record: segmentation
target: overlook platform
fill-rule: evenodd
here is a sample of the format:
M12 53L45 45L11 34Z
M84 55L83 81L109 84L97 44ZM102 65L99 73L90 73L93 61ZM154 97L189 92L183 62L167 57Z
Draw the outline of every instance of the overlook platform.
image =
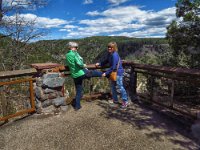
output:
M172 119L161 113L159 113L145 106L138 103L134 103L125 111L111 107L106 100L96 100L98 101L87 102L83 102L82 107L79 111L74 111L71 107L65 114L50 116L40 116L35 114L29 117L19 120L14 123L9 123L0 127L0 150L9 150L16 149L24 150L28 149L35 150L100 150L102 149L107 150L118 150L116 149L125 150L147 150L151 149L156 150L197 150L200 148L198 143L193 139L189 130L177 121Z
M74 111L69 104L73 97L74 90L71 78L67 67L55 63L41 64L32 64L34 68L22 70L12 71L0 72L0 115L0 120L2 124L0 124L0 149L5 150L19 149L20 150L26 149L49 150L63 150L67 149L74 150L97 150L105 149L114 150L119 149L158 150L156 149L169 150L183 149L196 150L200 149L200 143L196 142L200 134L200 102L200 71L198 70L183 68L178 68L140 64L136 64L132 62L123 62L125 71L124 76L124 84L130 99L134 103L125 111L113 107L106 101L110 98L106 93L108 85L107 79L97 79L85 81L85 93L89 94L89 99L101 99L89 103L84 101L82 105L84 107L79 111ZM104 68L98 68L92 64L87 66L88 69L106 69ZM30 113L33 114L28 117L22 117ZM59 75L64 72L64 77ZM95 95L97 91L101 95ZM11 119L18 120L13 122ZM65 79L67 86L64 84ZM183 118L182 122L179 121Z

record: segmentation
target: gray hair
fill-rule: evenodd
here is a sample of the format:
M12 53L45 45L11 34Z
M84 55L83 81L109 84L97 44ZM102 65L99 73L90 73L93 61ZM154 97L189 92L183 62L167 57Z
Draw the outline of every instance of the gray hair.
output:
M78 43L74 42L70 42L67 44L69 49L70 48L78 47Z

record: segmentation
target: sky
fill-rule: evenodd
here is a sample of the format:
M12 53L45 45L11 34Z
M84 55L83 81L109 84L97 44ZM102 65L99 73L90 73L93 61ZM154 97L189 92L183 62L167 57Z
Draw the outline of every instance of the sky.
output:
M175 13L176 9L175 6L176 0L49 0L47 6L31 10L24 11L21 16L28 20L32 19L36 19L36 27L41 30L48 30L48 34L42 39L73 39L89 37L94 36L123 36L140 38L159 37L165 37L166 31L166 27L176 18ZM10 1L8 0L2 0L5 1Z

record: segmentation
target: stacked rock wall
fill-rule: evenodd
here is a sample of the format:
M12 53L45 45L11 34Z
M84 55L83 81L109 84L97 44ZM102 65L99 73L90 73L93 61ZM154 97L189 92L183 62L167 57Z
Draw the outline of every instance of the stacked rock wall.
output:
M65 80L64 78L59 76L59 73L46 73L48 74L44 74L42 77L38 77L34 86L36 101L36 109L37 113L49 114L50 113L57 113L61 111L65 111L67 110L67 106L66 102L67 96L64 91L64 84Z

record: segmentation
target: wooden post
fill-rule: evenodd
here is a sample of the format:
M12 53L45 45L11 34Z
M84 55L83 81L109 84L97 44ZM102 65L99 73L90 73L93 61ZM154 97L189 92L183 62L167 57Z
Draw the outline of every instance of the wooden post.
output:
M133 74L133 93L135 97L137 94L137 72L133 69L135 68L131 67L131 71Z
M150 76L150 100L152 101L153 100L154 90L154 83L155 77L151 75Z
M1 101L1 105L2 109L1 107L2 113L2 117L6 116L7 114L7 109L6 111L7 106L7 102L5 96L6 98L5 93L6 92L3 92L3 88L4 88L6 88L2 86L0 90Z
M35 110L35 105L34 94L33 85L33 81L31 81L33 80L29 81L30 87L30 98L31 108Z
M170 107L174 108L173 107L174 97L174 92L175 84L174 80L172 80L171 93L170 99L171 97L170 102Z
M90 77L89 82L89 94L91 98L92 96L92 91L93 87L92 80Z

